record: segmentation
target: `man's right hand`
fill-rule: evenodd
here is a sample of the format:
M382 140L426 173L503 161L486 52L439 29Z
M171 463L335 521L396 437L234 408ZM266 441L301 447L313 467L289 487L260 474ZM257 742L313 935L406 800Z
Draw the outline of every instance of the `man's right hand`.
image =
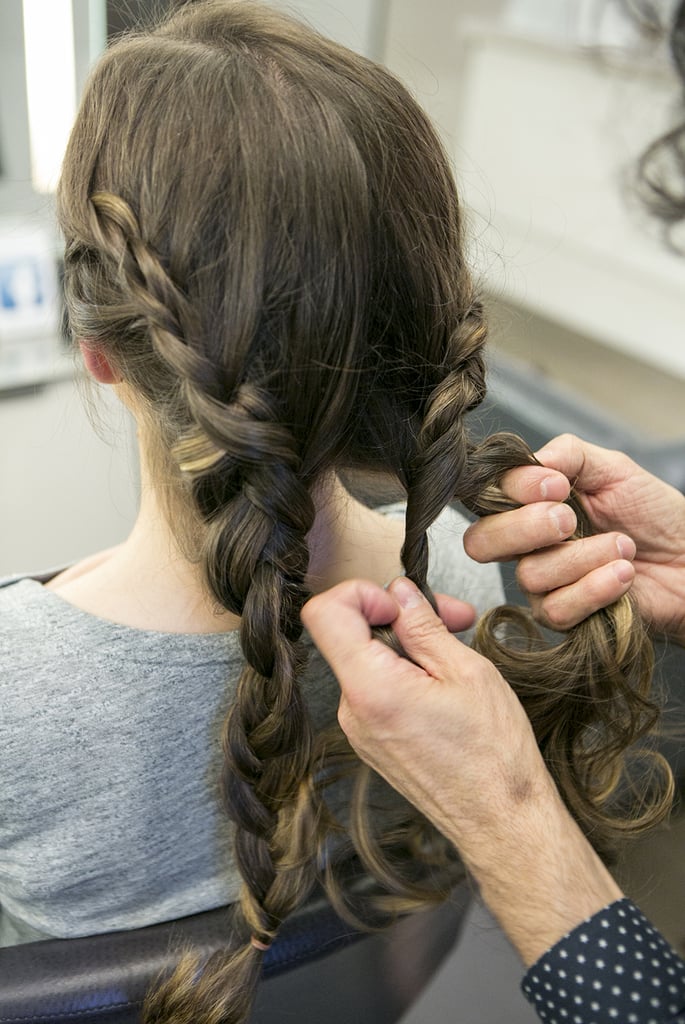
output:
M685 497L677 490L646 471L621 452L605 450L571 435L563 435L551 441L536 454L542 467L522 467L505 475L502 486L508 496L525 507L483 518L468 529L464 542L467 553L478 562L519 559L517 575L520 586L529 596L534 614L543 623L557 629L568 629L596 610L617 600L631 585L641 613L647 624L685 645ZM572 484L599 535L570 542L576 519L569 507L562 504Z

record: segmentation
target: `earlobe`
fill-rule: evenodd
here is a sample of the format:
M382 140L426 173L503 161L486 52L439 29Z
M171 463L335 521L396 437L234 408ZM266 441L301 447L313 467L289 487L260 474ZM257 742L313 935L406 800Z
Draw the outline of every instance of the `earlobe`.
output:
M114 384L119 383L121 379L119 375L114 369L101 348L99 346L85 340L80 340L79 345L85 366L89 374L98 382L102 384Z

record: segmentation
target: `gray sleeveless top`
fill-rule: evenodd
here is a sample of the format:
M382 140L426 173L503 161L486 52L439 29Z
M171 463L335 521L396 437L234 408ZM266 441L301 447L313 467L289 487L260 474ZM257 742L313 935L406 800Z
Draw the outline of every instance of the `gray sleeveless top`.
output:
M194 913L235 901L240 881L231 855L231 827L217 805L216 780L220 762L219 729L242 667L238 634L173 634L138 630L100 619L71 606L32 577L5 581L0 593L0 946L51 936L70 937L138 927ZM432 528L430 581L435 590L452 593L484 609L502 601L498 567L476 565L464 555L461 539L466 523L455 511L447 510ZM322 725L335 720L339 690L330 671L313 649L303 686L315 724ZM403 505L383 509L387 515L402 518Z

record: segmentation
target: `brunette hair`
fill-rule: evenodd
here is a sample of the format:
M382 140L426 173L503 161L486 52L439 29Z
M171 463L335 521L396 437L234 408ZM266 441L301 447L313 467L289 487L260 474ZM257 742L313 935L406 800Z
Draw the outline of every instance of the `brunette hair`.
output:
M238 0L205 0L184 6L152 31L123 38L104 55L89 81L66 156L57 205L66 242L65 286L72 331L100 347L147 408L164 471L175 530L201 566L209 591L221 606L239 616L245 665L224 730L226 806L236 826L235 857L244 881L240 914L223 950L201 966L190 956L147 998L146 1021L241 1022L248 1017L263 953L286 916L302 902L319 876L342 913L354 909L337 876L331 844L345 851L346 835L385 892L384 911L414 907L445 896L455 876L456 855L412 807L385 829L370 814L369 780L339 732L315 737L298 680L305 660L299 613L307 593L308 535L315 519L313 491L328 474L347 467L381 468L394 474L407 493L404 570L427 593L428 527L455 496L476 512L492 511L502 503L497 485L503 472L531 458L522 441L506 435L472 447L464 418L483 398L485 320L464 260L461 211L447 160L427 117L391 73L261 4ZM516 613L500 611L480 629L479 642L521 692L562 793L596 844L662 814L663 804L646 809L638 822L611 817L626 746L651 723L649 646L628 599L577 629L550 651L527 619L508 640L500 630ZM349 821L343 828L326 804L325 789L352 768L360 775ZM408 862L392 853L398 843L412 854Z

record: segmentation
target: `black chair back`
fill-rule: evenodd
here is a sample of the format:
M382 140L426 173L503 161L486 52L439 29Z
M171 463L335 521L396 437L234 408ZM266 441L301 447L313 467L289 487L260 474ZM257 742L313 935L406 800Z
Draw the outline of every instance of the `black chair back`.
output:
M310 901L284 924L276 941L264 957L264 968L252 1020L254 1024L350 1024L395 1024L416 999L457 940L469 897L464 885L443 906L399 919L389 928L379 933L359 933L337 916L323 896ZM137 930L72 939L48 940L0 949L0 1024L134 1024L138 1022L144 994L156 977L177 959L180 948L191 946L204 956L223 946L233 910L229 907Z

